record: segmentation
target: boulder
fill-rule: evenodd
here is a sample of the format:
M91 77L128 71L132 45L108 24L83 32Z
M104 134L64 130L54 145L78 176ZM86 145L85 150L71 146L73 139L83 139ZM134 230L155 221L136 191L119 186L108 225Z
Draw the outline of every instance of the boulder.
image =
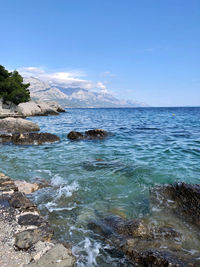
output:
M8 118L10 117L3 119L0 120L0 131L6 133L15 133L30 132L39 131L40 129L38 125L37 124L27 120L19 118Z
M38 184L34 183L29 183L25 181L17 180L15 181L14 182L20 192L27 194L30 194L36 191L40 188Z
M31 247L36 243L39 241L50 241L53 234L53 232L51 228L47 225L38 228L25 230L20 232L15 235L15 246L19 249L27 249Z
M12 142L15 144L22 145L27 145L34 144L39 145L45 143L51 143L55 142L60 141L60 138L57 136L53 134L47 133L25 133L23 134L13 134L12 138Z
M71 140L80 140L84 139L84 135L82 133L74 131L72 131L66 136Z
M87 140L96 139L103 139L108 136L108 132L102 129L96 129L92 130L85 131L85 133L83 134L80 132L75 131L71 131L67 136L70 140L78 140L89 139Z
M17 107L17 111L20 115L27 116L37 116L41 115L41 110L35 102L31 101L28 102L19 104Z

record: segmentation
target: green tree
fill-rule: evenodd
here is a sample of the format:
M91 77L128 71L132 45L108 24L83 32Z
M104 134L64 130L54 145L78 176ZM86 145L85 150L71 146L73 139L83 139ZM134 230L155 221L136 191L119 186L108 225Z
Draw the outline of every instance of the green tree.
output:
M16 104L17 105L20 103L29 101L30 99L30 93L28 89L28 88L30 85L29 83L25 84L23 83L23 79L22 77L17 71L9 72L1 65L0 66L0 98L3 98L3 102L10 101Z

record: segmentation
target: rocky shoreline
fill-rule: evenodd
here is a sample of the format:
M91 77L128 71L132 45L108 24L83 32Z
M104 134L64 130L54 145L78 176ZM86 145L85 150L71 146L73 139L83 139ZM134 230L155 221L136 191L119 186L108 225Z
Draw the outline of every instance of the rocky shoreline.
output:
M0 173L0 250L0 267L14 267L24 267L45 266L72 267L75 263L75 258L72 254L71 249L65 247L61 244L50 241L53 235L53 231L47 221L44 220L37 208L29 199L24 192L28 192L29 193L40 188L35 184L31 184L21 181L15 181L2 173Z

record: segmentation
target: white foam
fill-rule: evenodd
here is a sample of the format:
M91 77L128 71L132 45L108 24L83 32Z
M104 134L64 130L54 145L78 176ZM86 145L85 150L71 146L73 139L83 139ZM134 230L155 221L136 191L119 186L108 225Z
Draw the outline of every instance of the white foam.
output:
M100 244L96 242L92 243L89 239L89 238L86 237L85 240L81 241L78 245L79 246L73 247L72 252L77 256L81 256L79 255L83 250L85 254L86 252L86 258L85 256L86 261L84 263L79 261L78 261L77 265L78 267L93 266L98 266L96 260L96 259L100 253L101 244L100 246Z

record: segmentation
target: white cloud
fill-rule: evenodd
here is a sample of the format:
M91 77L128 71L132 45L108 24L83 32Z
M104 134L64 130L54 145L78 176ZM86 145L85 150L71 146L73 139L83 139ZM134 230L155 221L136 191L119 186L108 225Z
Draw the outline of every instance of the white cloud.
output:
M105 84L99 81L95 82L81 78L81 77L86 76L83 72L78 71L64 72L48 72L41 68L33 67L23 67L18 70L22 76L27 77L28 77L32 76L42 80L45 81L49 82L53 84L58 84L63 86L66 87L76 88L77 87L94 90L99 89L104 91L105 92L107 90Z
M106 71L102 73L102 76L107 77L114 77L116 75L114 74L109 71Z

